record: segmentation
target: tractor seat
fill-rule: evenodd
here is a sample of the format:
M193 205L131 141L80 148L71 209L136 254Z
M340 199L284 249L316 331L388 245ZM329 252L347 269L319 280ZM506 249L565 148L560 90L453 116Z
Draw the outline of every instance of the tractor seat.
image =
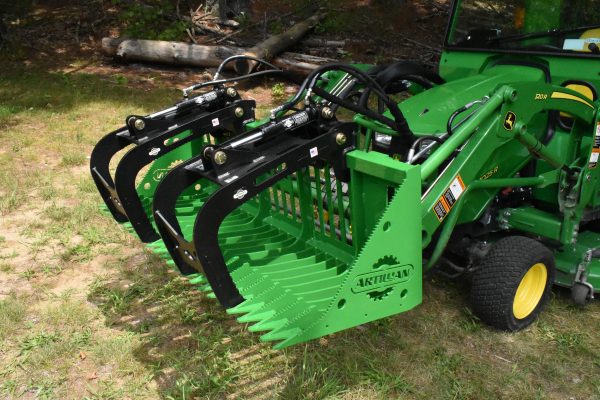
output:
M598 92L596 88L592 83L584 81L574 80L569 80L564 82L563 82L561 86L575 91L588 98L593 101L596 101L598 98ZM573 124L573 120L572 116L561 111L559 119L559 123L562 128L570 132ZM598 29L599 35L600 37L600 29Z
M600 28L588 30L581 35L580 38L585 40L584 52L591 52L596 54L600 54Z
M563 48L565 50L570 50L578 52L585 52L589 53L600 54L600 28L586 30L578 39L567 39L564 41Z

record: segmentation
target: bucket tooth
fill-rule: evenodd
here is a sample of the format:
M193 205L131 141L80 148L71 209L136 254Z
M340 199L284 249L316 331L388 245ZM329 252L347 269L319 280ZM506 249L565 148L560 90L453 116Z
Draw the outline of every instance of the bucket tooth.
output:
M264 342L277 341L285 341L289 339L296 336L301 333L301 329L297 328L291 328L293 329L281 330L275 330L265 334L260 337L260 340ZM273 346L275 349L279 349L277 344Z
M271 310L263 311L265 310L261 311L254 311L248 314L243 315L237 318L238 322L245 323L258 322L271 317L275 314L275 311ZM261 308L261 310L265 308L264 304Z
M244 314L249 313L261 307L262 306L262 302L255 303L252 296L247 296L244 302L234 307L227 309L226 312L231 315L238 314Z
M247 300L234 308L227 310L232 314L246 314L260 310L264 306L264 302L260 301L256 301L255 299Z
M287 324L287 320L285 319L274 320L271 317L248 327L249 332L254 332L271 331L279 328Z
M275 315L278 309L284 307L291 302L294 302L294 298L289 291L280 292L278 295L274 296L269 300L262 303L261 307L237 319L244 322L257 321L269 318Z

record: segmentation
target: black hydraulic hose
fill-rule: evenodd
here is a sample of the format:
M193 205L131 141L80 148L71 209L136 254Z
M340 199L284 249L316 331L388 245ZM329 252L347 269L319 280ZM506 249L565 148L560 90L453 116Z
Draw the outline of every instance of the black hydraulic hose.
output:
M271 111L271 119L275 118L275 115L279 113L288 111L294 107L300 100L306 88L308 80L305 79L294 97L285 103L277 107Z
M457 116L459 115L468 109L465 105L454 112L449 118L447 122L447 130L448 136L452 136L453 132L453 123Z
M397 131L400 131L397 125L396 121L386 117L369 109L364 109L351 102L337 97L332 95L323 89L316 87L313 90L315 94L329 101L334 102L347 109L364 115L381 123Z
M310 78L310 83L307 89L309 91L308 96L315 86L318 76L324 72L335 69L340 70L360 79L367 87L363 93L359 102L360 109L353 108L349 108L353 111L366 115L365 111L369 110L366 104L370 95L371 89L383 100L394 118L395 125L390 125L389 122L384 123L395 130L407 136L413 136L407 122L399 108L387 95L384 90L377 81L359 69L343 64L334 63L322 67L320 71L315 71L307 80ZM337 103L343 100L338 97L332 99L324 97L328 100ZM347 107L350 103L346 101L344 107ZM370 115L378 115L374 113L369 112ZM386 120L390 121L387 117L382 117ZM375 119L381 121L380 117Z
M289 80L294 82L289 73L285 71L277 69L278 70L269 70L261 71L238 77L226 79L215 80L198 84L184 90L184 96L188 97L187 96L189 92L197 90L209 86L214 86L227 83L238 82L249 79L261 76L274 75L280 75Z
M255 61L261 64L269 67L273 70L281 70L281 69L270 63L265 60L253 56L247 55L235 55L227 58L220 64L214 76L214 80L218 79L223 69L226 65L232 61L239 59L247 59Z
M414 141L408 153L408 160L411 162L418 159L418 158L422 157L421 151L416 157L415 154L416 150L422 142L427 140L434 141L440 145L444 143L444 139L440 137L438 137L434 135L427 135L429 136L425 136L421 137ZM448 135L445 137L449 137Z
M453 113L449 118L447 124L447 130L448 136L452 135L454 127L453 128L453 123L457 116L470 109L474 106L478 104L483 104L489 100L489 96L485 96L483 99L470 102L460 108ZM475 110L464 119L455 126L459 127L474 114L478 110Z
M436 136L432 135L427 135L429 136L424 136L417 139L413 144L411 148L414 149L416 149L423 141L428 140L437 142L439 144L443 144L444 142L442 139Z

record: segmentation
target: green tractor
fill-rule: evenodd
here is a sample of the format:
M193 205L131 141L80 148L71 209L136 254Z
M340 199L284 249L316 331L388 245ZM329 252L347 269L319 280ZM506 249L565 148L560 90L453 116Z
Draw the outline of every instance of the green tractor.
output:
M126 126L106 136L93 151L90 170L110 212L196 285L267 341L274 341L278 349L410 310L421 303L423 276L433 272L452 278L470 278L472 310L483 322L501 330L516 331L531 325L548 301L553 284L571 288L573 301L584 306L600 289L600 119L597 89L600 85L600 1L520 0L503 2L456 0L453 6L438 74L407 61L385 66L332 64L314 70L301 85L297 95L272 111L269 118L254 120L254 103L241 99L229 80L218 80L187 89L186 96L203 87L213 89L153 115L127 117ZM108 165L115 152L129 146L112 179ZM254 74L282 73L272 69Z

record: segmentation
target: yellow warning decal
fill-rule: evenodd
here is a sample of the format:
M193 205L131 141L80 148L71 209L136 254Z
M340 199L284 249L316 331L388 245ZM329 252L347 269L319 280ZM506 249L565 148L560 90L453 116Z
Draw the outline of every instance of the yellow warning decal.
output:
M551 97L553 99L563 99L576 101L586 105L589 107L593 109L594 107L592 104L577 96L570 94L562 92L554 92Z
M466 187L460 175L457 175L448 188L440 198L436 204L434 205L433 209L439 221L442 222L451 210L465 190Z

